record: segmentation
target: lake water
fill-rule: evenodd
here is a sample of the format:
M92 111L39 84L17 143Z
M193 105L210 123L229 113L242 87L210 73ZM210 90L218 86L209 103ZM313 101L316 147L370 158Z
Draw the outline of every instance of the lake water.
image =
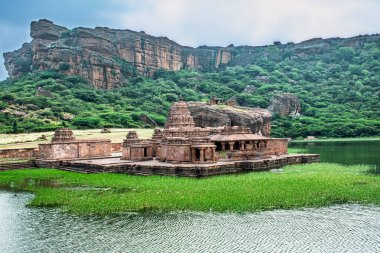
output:
M304 149L308 153L315 153L320 154L321 162L327 162L345 164L349 165L358 164L368 164L373 165L380 166L380 140L368 141L350 141L318 142L289 142L289 148L297 148Z
M380 207L366 207L358 205L347 205L316 209L270 211L250 214L184 213L155 214L126 214L101 218L93 217L82 217L61 213L55 209L41 208L28 208L24 206L34 196L30 194L5 192L0 192L0 251L9 253L18 252L335 252L380 252Z

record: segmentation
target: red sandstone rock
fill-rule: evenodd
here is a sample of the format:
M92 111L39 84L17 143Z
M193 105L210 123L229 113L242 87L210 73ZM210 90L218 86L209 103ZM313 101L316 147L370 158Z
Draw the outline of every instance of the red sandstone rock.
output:
M65 74L74 75L79 75L90 81L94 87L108 89L116 87L126 82L128 77L135 71L144 75L151 76L160 68L174 71L184 69L211 70L223 69L228 66L247 65L252 64L252 59L265 56L268 47L233 46L223 47L211 47L205 46L194 48L182 46L165 37L154 37L141 32L136 32L128 30L119 30L100 27L93 29L79 27L71 30L54 24L50 21L43 19L31 24L31 32L32 42L23 44L20 49L4 54L5 65L11 78L37 70L55 69ZM333 45L357 47L365 43L378 42L380 39L380 35L372 35L370 36L361 36L345 39L338 38L328 39L315 39L299 43L289 43L285 45L277 45L282 51L289 50L294 52L294 57L326 52Z

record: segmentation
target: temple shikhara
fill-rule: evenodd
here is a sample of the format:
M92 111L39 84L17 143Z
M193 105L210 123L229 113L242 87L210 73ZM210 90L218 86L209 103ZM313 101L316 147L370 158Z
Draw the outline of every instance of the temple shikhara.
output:
M109 139L84 140L76 140L71 130L67 129L57 130L51 142L39 145L40 157L35 161L41 166L75 168L79 171L84 170L88 172L112 172L151 175L149 174L183 176L191 176L195 177L258 170L277 168L284 165L290 164L319 161L319 155L288 155L288 140L284 138L272 138L252 133L250 129L243 126L197 127L186 103L182 100L172 105L164 129L155 129L151 139L140 139L135 131L130 131L124 140L121 149L121 155L113 154L113 147ZM220 103L215 97L210 103ZM230 100L229 106L236 106Z

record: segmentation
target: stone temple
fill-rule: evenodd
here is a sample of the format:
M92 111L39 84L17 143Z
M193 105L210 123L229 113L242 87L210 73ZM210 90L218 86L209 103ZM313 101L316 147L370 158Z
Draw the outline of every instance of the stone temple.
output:
M97 172L110 172L149 175L153 174L162 175L199 177L203 176L234 173L246 171L265 170L279 167L283 165L319 161L319 155L306 154L288 155L288 140L284 138L272 138L252 133L250 129L243 126L197 127L185 101L174 102L171 108L164 129L155 129L151 139L140 139L135 131L130 131L123 142L121 156L112 154L112 146L110 140L75 140L70 129L63 129L57 130L51 143L45 144L40 144L40 157L36 162L42 166L65 168L76 168L76 171Z
M271 157L273 155L279 156L287 154L287 139L276 139L253 134L249 128L234 126L228 126L213 128L204 128L196 127L193 118L188 109L186 102L180 101L173 104L170 110L166 125L162 131L158 129L155 130L155 136L160 136L149 140L139 140L135 132L130 132L124 142L123 159L139 161L153 159L168 163L179 164L211 164L220 161L233 161L254 159Z

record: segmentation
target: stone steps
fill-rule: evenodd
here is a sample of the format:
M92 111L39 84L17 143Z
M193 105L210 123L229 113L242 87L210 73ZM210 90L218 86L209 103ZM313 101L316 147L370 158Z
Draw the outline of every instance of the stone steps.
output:
M101 173L104 171L95 170L91 170L83 168L77 167L70 167L67 166L58 168L57 169L65 171L74 172L78 173L91 174Z
M36 165L34 161L32 160L30 161L23 162L7 163L1 163L0 166L0 171L14 170L19 169L25 169L36 168Z

